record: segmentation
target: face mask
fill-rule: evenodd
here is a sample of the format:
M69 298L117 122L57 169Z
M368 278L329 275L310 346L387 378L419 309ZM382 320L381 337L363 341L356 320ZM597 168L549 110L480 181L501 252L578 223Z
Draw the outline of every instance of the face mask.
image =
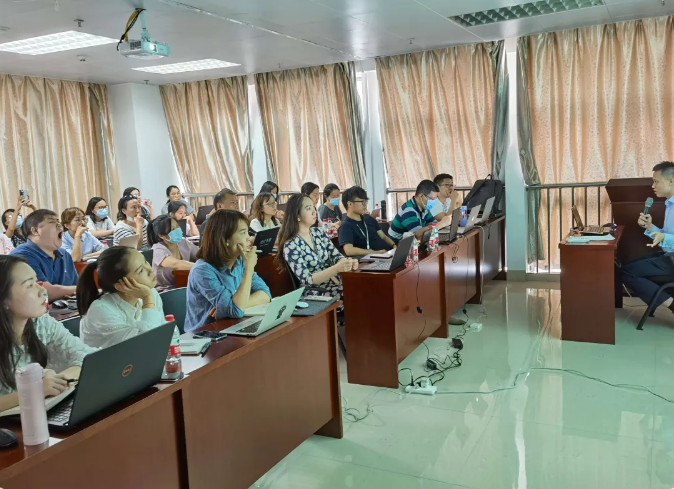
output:
M101 219L104 219L108 217L109 208L105 208L104 209L100 209L96 211L96 216Z
M170 244L171 243L178 243L182 241L183 237L184 236L181 228L177 228L173 230L168 234Z
M433 208L435 201L436 200L432 199L428 198L428 201L425 207L425 210L429 211Z
M339 206L340 199L338 198L333 198L328 202L333 206Z
M276 193L272 193L272 197L273 196L275 200L277 200L278 194Z
M16 223L16 227L21 227L24 221L24 218L21 216L20 215L17 219Z

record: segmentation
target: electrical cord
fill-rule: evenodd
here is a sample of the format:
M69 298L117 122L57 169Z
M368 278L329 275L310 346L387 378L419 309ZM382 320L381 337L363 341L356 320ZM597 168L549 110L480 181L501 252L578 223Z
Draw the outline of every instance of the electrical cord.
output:
M117 51L119 51L119 45L123 42L127 35L135 24L139 16L142 11L147 9L137 8L131 16L127 22L127 26L125 32L121 36L119 41L117 44Z

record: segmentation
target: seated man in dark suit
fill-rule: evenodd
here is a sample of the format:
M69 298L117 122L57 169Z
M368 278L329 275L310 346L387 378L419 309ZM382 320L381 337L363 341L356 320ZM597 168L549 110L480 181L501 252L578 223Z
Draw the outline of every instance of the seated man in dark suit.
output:
M645 255L630 261L622 266L623 283L637 296L641 298L645 303L649 303L659 287L656 283L651 281L646 277L665 276L674 276L674 256L667 255L674 252L674 162L664 161L653 167L653 189L656 196L667 198L665 203L666 209L663 227L659 228L653 224L651 215L640 214L638 221L639 225L645 229L645 234L653 239L653 243L646 246L661 248L656 253ZM664 305L674 312L674 299L665 291L659 295L657 306Z
M347 256L365 256L373 252L383 253L395 247L395 243L380 229L378 222L367 213L368 196L365 190L355 185L342 193L342 202L348 214L343 220L338 233L340 245Z
M26 217L23 224L23 232L28 241L15 249L9 254L21 256L36 272L37 278L48 292L49 302L74 295L78 278L78 274L70 254L62 248L63 227L55 212L45 209L39 209Z

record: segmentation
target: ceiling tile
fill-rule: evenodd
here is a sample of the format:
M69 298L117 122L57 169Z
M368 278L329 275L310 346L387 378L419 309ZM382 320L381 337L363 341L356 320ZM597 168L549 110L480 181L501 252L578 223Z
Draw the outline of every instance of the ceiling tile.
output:
M383 9L395 9L408 6L414 3L414 0L313 0L313 1L348 15L356 15L368 13Z
M614 22L638 19L640 18L664 16L674 14L674 3L670 0L663 6L659 0L649 0L651 1L634 2L608 5L607 8L610 13L611 17Z
M600 24L611 23L612 19L606 6L598 6L597 7L587 8L566 12L562 12L546 15L538 16L534 18L541 26L545 31L555 31Z
M416 0L418 3L423 5L443 16L451 16L482 11L485 10L501 8L508 6L512 6L516 4L516 0L472 0L468 1L462 0Z
M537 21L538 17L521 19L496 23L476 27L472 27L467 30L486 41L506 39L507 38L524 36L544 30Z

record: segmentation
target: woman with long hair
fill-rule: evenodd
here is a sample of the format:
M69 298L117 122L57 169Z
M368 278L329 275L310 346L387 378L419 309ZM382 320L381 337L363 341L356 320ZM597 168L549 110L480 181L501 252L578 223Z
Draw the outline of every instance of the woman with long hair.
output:
M258 232L264 230L275 228L280 226L280 220L276 217L277 211L277 202L272 193L263 192L258 195L253 202L250 217L251 218L250 227L253 231Z
M109 214L109 207L106 201L101 197L93 197L90 200L85 211L86 219L86 224L91 234L98 239L108 237L114 235L114 224Z
M187 214L186 206L184 202L180 201L173 201L168 204L167 214L163 214L169 216L177 221L186 220L187 237L200 236L198 227L196 225L192 216Z
M259 193L269 193L273 196L278 204L279 198L279 189L278 185L274 182L270 181L266 181L262 186ZM280 222L284 217L284 212L277 209L276 213L276 217Z
M71 334L66 328L47 313L47 292L38 282L35 272L22 258L15 256L0 256L0 411L15 407L18 403L15 376L16 370L30 363L38 363L44 368L43 389L45 397L58 395L68 388L67 380L79 378L81 365L85 356L96 351Z
M127 195L135 197L140 202L141 206L141 216L149 222L155 218L154 210L150 199L142 199L139 189L135 187L129 187L124 190L123 196L127 196Z
M331 183L326 185L323 192L324 202L318 209L319 221L328 220L334 223L340 223L343 217L340 207L340 198L341 192L338 186L335 183Z
M161 299L155 288L156 278L151 266L139 251L126 247L114 247L104 251L95 263L91 263L81 272L76 291L77 305L82 318L80 325L81 338L87 345L102 348L111 346L166 323Z
M138 249L148 246L147 233L148 222L142 218L140 210L140 203L134 196L126 196L121 198L118 204L118 213L117 217L118 221L115 226L113 242L114 247L118 245L120 240L126 237L137 235L139 236Z
M245 309L270 302L271 296L269 289L254 271L257 263L257 255L248 232L248 220L242 212L230 210L220 210L215 212L207 222L202 236L201 247L197 256L199 259L189 274L187 292L187 313L185 321L185 332L202 327L210 318L220 319L225 318L242 318Z
M339 273L346 272L358 269L358 261L353 259L345 258L335 247L324 231L314 226L316 219L316 210L312 200L305 194L295 194L289 199L286 209L286 215L281 228L278 243L279 253L276 260L281 260L281 256L292 272L303 285L315 285L328 289L332 296L337 297L341 300L343 295L342 282Z
M148 226L148 239L153 252L152 268L157 277L157 284L161 286L175 286L175 279L172 270L191 270L196 260L198 249L195 245L183 237L182 230L176 220L168 215L160 215Z

